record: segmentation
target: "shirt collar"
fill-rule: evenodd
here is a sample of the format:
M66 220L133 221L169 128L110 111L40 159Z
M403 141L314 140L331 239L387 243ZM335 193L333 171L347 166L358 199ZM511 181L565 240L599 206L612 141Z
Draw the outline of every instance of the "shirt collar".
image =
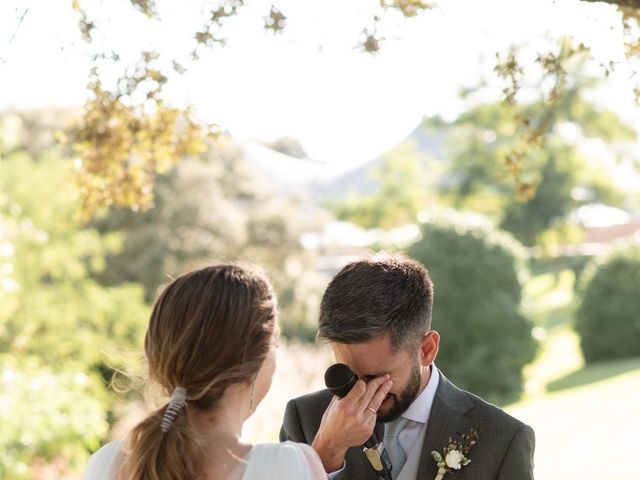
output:
M415 422L426 424L429 418L439 381L440 377L438 370L433 363L431 367L430 377L426 386L409 407L401 416Z

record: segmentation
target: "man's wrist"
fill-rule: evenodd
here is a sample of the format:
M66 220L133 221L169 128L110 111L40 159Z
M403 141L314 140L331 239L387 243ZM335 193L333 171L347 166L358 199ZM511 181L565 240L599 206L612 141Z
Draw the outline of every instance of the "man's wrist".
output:
M312 446L319 456L322 462L326 472L330 473L338 471L344 467L344 460L347 448L336 448L326 442L321 438L316 437L313 442Z

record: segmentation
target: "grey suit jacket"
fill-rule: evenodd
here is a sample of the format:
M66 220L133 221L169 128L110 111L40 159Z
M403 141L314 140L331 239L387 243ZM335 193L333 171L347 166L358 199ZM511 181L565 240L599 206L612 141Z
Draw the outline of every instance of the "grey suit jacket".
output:
M440 371L440 380L430 415L424 440L417 479L434 480L437 474L437 465L430 452L435 450L441 452L448 444L449 436L458 439L457 433L467 433L473 428L479 432L478 441L467 456L472 462L450 477L459 480L533 480L533 457L535 442L533 429L475 395L457 388ZM318 430L322 416L333 396L327 389L288 401L280 434L280 441L290 440L311 444ZM362 447L354 447L347 450L345 470L336 478L343 480L376 480L376 475L363 454Z

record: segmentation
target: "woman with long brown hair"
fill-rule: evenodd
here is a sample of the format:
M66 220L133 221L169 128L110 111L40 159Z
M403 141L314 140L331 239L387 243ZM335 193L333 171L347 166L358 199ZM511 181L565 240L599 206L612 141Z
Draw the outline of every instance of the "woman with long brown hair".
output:
M145 339L145 352L148 360L150 380L159 383L172 397L166 405L150 414L134 428L127 442L111 442L91 456L84 479L126 480L257 479L299 480L327 478L318 455L310 446L294 443L249 445L240 440L242 425L269 390L275 367L275 343L278 334L277 303L270 283L260 271L252 267L222 264L190 272L172 281L162 292L154 305Z

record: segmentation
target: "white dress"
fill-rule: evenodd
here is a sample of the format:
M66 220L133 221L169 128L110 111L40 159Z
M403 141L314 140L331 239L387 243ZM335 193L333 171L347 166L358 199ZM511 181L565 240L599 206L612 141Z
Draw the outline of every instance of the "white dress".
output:
M243 460L239 462L229 476L227 480L326 480L328 477L316 452L308 445L288 441L280 444L257 444L249 452ZM116 441L105 445L91 456L81 480L113 480L120 458L122 447L122 441Z

